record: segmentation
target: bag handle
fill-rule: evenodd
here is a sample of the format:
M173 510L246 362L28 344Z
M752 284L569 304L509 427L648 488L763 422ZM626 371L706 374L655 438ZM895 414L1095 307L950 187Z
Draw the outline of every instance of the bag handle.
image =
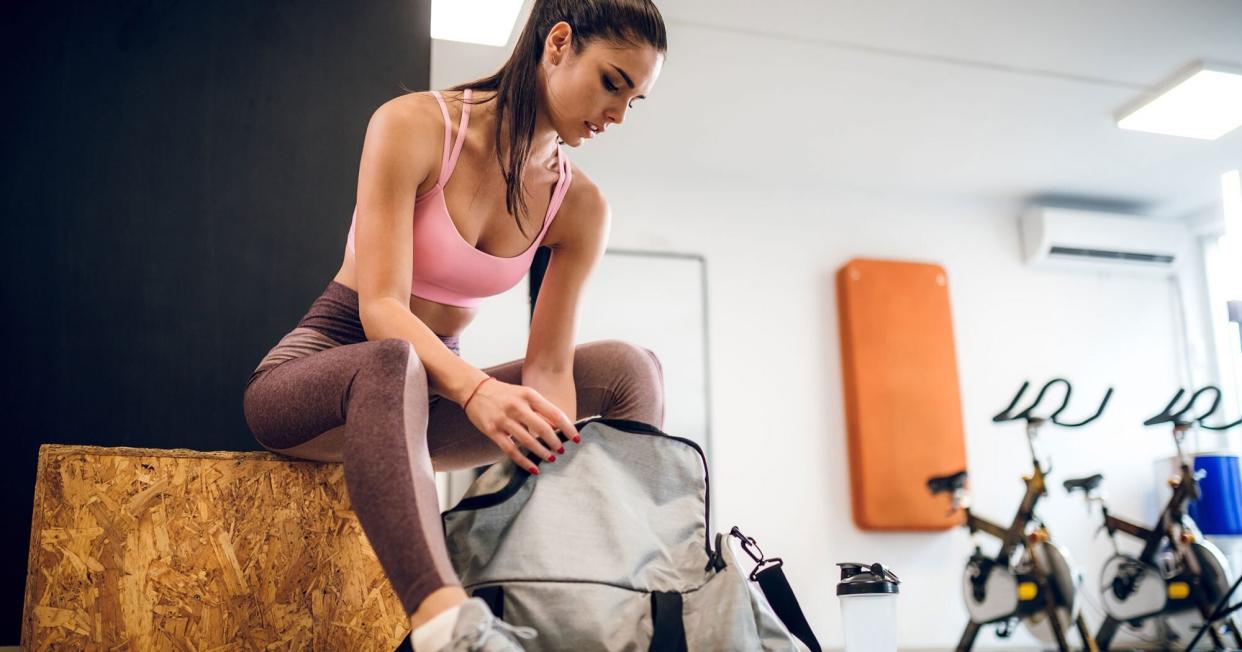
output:
M650 652L688 652L683 621L683 604L682 595L677 592L652 591L651 596L651 610L653 626L653 635L649 649Z
M653 626L653 635L649 649L652 652L688 652L684 629L682 595L677 592L652 591L651 596L651 610ZM480 597L485 601L496 618L503 618L503 605L504 601L502 584L475 588L471 593L472 597Z
M470 595L473 597L480 597L486 602L493 615L497 618L503 619L504 615L504 602L503 585L495 585L475 588Z

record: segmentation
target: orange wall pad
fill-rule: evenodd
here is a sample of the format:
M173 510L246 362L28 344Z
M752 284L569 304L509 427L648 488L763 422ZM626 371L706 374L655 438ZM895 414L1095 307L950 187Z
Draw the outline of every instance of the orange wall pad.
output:
M932 497L926 486L927 478L966 469L965 448L956 357L946 272L938 265L913 262L853 259L837 272L836 282L850 469L853 519L859 528L873 530L943 530L961 523L961 513L950 515L944 496Z

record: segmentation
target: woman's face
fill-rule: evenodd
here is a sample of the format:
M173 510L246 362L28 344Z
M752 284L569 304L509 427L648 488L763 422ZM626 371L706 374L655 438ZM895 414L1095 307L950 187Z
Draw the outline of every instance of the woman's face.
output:
M598 138L610 125L623 123L629 110L638 105L649 92L659 74L664 58L655 48L647 44L616 43L600 39L593 40L576 52L571 44L572 31L568 23L560 22L551 29L546 40L542 64L546 95L548 120L566 144L576 147L585 139Z

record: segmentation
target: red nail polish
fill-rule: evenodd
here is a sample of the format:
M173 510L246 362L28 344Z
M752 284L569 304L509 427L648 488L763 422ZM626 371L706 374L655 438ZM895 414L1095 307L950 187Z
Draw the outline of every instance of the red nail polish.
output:
M581 439L580 436L574 436L573 439L575 442L576 443L580 443Z
M539 475L539 471L537 467L531 467L529 470L531 474L535 475Z
M559 448L558 448L557 452L560 454L564 454L565 452L565 450L563 446Z
M550 453L548 462L553 462L556 460L556 456L551 454Z

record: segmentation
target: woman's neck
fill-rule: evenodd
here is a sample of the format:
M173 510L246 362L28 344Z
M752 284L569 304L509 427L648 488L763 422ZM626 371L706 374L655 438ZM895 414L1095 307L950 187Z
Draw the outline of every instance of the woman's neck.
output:
M539 106L536 111L536 119L530 146L529 162L534 162L541 167L551 167L557 155L558 134L548 119L546 111ZM486 102L472 106L471 122L476 121L476 113L481 114L477 118L484 126L488 134L495 133L496 110L495 91L475 91L472 96ZM501 127L500 139L496 144L500 151L501 158L508 161L509 143L509 126L507 121Z

